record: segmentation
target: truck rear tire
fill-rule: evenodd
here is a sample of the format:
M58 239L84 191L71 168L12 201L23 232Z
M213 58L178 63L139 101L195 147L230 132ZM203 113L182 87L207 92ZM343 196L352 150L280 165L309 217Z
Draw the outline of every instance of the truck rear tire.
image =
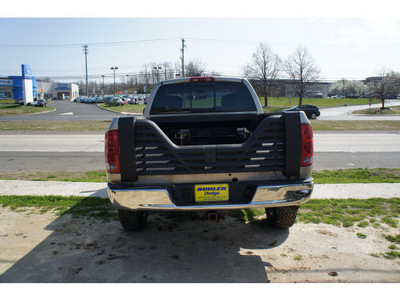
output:
M298 206L290 206L290 207L268 208L266 208L267 220L269 225L274 228L281 229L286 229L292 226L295 222L297 216Z
M142 229L146 226L148 217L148 212L144 211L138 211L126 210L118 209L118 214L120 222L125 231L137 231Z

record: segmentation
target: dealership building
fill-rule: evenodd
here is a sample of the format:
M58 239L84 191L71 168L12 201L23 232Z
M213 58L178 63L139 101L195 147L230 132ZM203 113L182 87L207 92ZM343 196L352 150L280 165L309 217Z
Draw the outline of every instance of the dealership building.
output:
M23 64L21 65L22 71L22 76L14 76L0 77L0 99L12 99L17 100L24 99L25 104L34 100L34 98L41 99L61 100L68 99L76 99L79 95L79 88L77 84L71 83L63 83L42 81L32 76L31 66Z
M23 81L23 76L9 76L7 77L0 77L0 99L23 99L24 94ZM35 77L31 77L32 85L32 90L33 98L37 97L36 96L36 81Z
M70 83L46 82L37 80L36 85L37 83L37 90L38 98L41 99L64 100L69 99L76 99L79 95L79 88L78 84Z

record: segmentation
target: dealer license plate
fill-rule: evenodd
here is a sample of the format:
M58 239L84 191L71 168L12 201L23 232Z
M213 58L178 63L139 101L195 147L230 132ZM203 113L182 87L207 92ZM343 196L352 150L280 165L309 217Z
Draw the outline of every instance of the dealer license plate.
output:
M210 184L206 185L195 185L195 201L198 202L205 202L224 201L228 201L229 199L229 185L227 184Z

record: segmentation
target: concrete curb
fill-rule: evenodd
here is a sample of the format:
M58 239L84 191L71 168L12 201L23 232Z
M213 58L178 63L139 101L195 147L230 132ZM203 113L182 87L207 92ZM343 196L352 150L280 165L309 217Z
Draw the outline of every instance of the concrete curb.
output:
M71 196L82 196L86 197L93 196L107 198L107 183L75 182L41 181L7 180L0 180L0 196L5 195L35 195L44 196L48 195ZM380 198L389 198L400 197L400 183L372 183L368 184L316 184L311 199L343 199L352 198L357 199Z
M123 115L131 115L138 116L142 116L144 115L140 113L136 113L122 112L115 111L102 107L99 106L97 102L96 105L96 106L101 109L109 112L117 113Z

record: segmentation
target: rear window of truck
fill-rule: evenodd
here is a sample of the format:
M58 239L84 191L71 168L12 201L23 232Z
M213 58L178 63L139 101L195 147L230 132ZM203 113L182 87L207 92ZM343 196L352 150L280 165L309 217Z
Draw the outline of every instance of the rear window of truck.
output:
M151 115L155 115L175 113L195 113L218 112L240 112L257 111L252 97L246 85L240 82L188 82L186 83L180 83L161 86L158 90L153 102L150 113Z

